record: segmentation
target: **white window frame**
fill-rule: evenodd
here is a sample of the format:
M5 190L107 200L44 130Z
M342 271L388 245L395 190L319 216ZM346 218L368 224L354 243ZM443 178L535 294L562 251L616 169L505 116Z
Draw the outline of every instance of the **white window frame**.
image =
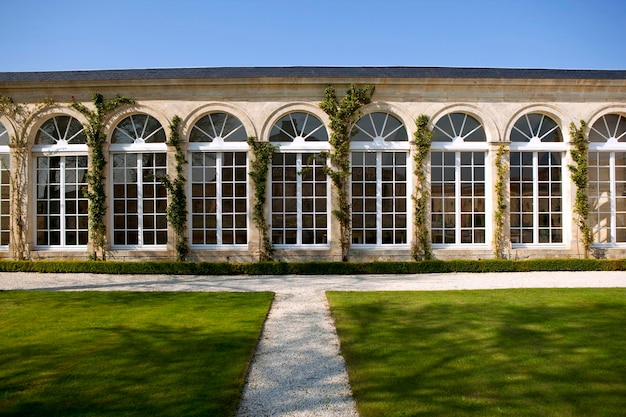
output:
M66 157L86 157L89 164L88 155L88 146L86 143L78 144L73 144L70 142L81 133L84 133L84 129L78 120L69 115L56 115L44 122L38 130L38 133L44 134L55 142L54 144L34 144L31 149L31 154L34 162L32 170L34 181L34 194L35 206L38 199L37 196L38 178L37 174L38 168L38 160L42 157L61 157L61 174L60 178L61 184L61 197L64 195L65 183L65 161ZM37 210L34 210L33 217L34 215L33 240L35 250L62 250L81 251L87 249L88 244L76 245L68 245L66 241L65 212L67 200L66 198L60 198L60 227L59 231L60 235L60 245L43 245L37 244L37 234L39 230L37 227ZM80 131L68 138L70 123L64 132L59 130L57 120L60 117L68 117L70 121L75 120L81 127ZM58 136L53 136L41 129L48 122L53 122L57 130ZM89 226L85 230L89 235ZM89 170L89 165L85 169Z
M4 158L8 163L0 160L0 233L4 233L8 234L8 243L4 245L0 244L0 251L8 251L10 242L11 222L11 206L10 202L11 198L10 181L10 149L9 144L10 142L9 133L3 124L0 121L0 156ZM5 220L6 224L2 227L2 220ZM6 178L6 182L1 179ZM2 193L6 193L3 198Z
M438 130L450 139L450 141L431 141L429 164L432 160L432 152L441 152L444 159L446 153L454 153L455 163L454 167L455 177L454 181L455 189L454 199L455 203L455 224L454 228L455 234L455 243L432 243L433 249L452 249L463 248L486 249L490 247L492 232L492 204L490 196L492 187L491 168L489 164L489 153L490 147L486 137L484 141L465 141L466 138L473 134L479 129L484 127L480 120L469 114L462 112L453 112L442 116L448 118L451 126L455 130L452 135L435 125L434 129ZM461 206L461 182L461 155L465 152L484 152L484 179L485 228L485 243L461 243L461 236ZM468 132L464 130L468 116L478 122L477 127ZM454 126L451 116L457 113L465 116L462 126ZM472 201L475 197L472 192ZM446 167L444 161L442 166ZM431 209L430 217L433 214ZM476 183L473 179L472 184Z
M307 166L307 161L303 161L303 154L318 154L331 149L328 140L328 133L324 124L317 116L306 111L298 110L285 114L272 125L272 131L275 127L293 140L289 142L273 142L272 145L279 147L274 153L283 154L296 154L296 189L297 211L296 244L274 243L275 249L314 249L327 250L330 246L331 198L331 184L327 176L325 180L326 186L326 205L325 209L326 221L326 243L315 244L304 244L302 238L303 234L302 203L303 197L316 199L314 186L312 196L303 196L303 177L302 172ZM295 136L282 129L278 123L289 116ZM303 136L309 118L315 118L319 124L314 130ZM304 126L296 126L293 122L292 115L301 113L306 115ZM326 141L307 141L309 137L319 131L324 131ZM273 240L274 230L271 219L273 218L274 212L270 203L269 212L270 218L270 239ZM273 200L272 188L273 184L272 177L272 168L270 164L269 183L270 202ZM325 228L314 228L315 231L321 231ZM330 163L326 158L326 164ZM285 230L284 227L278 230Z
M245 185L247 194L248 190L248 183L247 179L249 170L248 154L243 150L237 151L223 150L225 151L199 151L189 152L189 161L192 161L194 154L201 155L204 160L206 154L210 153L215 155L216 163L215 167L216 175L215 179L216 195L214 198L216 202L216 211L214 214L216 217L216 244L202 243L193 243L193 233L200 230L205 231L211 229L205 226L202 228L197 228L193 227L193 216L199 214L193 212L193 200L194 198L192 190L193 186L199 184L205 185L210 182L204 181L194 181L194 169L205 169L207 165L195 166L190 162L190 178L188 186L189 196L190 215L189 228L189 236L190 246L195 249L247 249L250 235L248 216L249 216L249 206L248 199L246 199L246 210L243 214L246 218L246 224L245 228L239 228L235 226L227 228L226 230L232 230L236 233L238 229L246 230L246 243L236 243L236 238L234 239L235 243L227 244L223 242L223 232L225 231L223 224L223 218L225 214L223 211L223 205L224 198L231 198L235 199L237 196L235 190L237 183L242 182L234 179L230 181L233 185L233 197L225 197L223 194L223 180L222 176L224 165L224 153L246 153L246 163L243 165L238 165L234 162L233 168L245 168L246 174ZM241 213L234 211L232 213L234 222L234 216ZM202 198L203 203L207 200L207 196L203 195ZM204 211L201 215L207 215Z
M239 130L243 130L246 136L245 128L240 119L229 113L222 111L216 111L205 114L190 129L198 129L207 137L205 141L188 142L187 147L189 174L190 179L187 184L189 221L188 238L192 249L229 250L246 250L250 241L250 207L249 198L246 204L246 243L223 244L223 194L222 173L224 153L230 152L235 153L246 152L246 162L244 166L246 173L246 193L250 193L250 186L247 180L249 175L249 146L246 141L230 141L229 137ZM200 182L194 182L193 177L194 167L192 163L193 154L203 154L203 158L206 153L216 153L216 177L215 181L216 191L216 244L193 244L193 232L198 229L193 228L193 194L192 189L193 185ZM212 132L204 131L195 125L206 116L210 119ZM233 119L240 125L227 134L223 136L225 123L228 118ZM216 125L212 117L215 114L224 114L226 117L222 126ZM209 230L205 225L201 230ZM243 167L235 164L234 168ZM202 180L201 184L208 184ZM201 198L206 201L207 196ZM235 210L233 216L238 215ZM235 233L238 228L234 227ZM233 180L235 186L237 181Z
M413 222L411 221L412 203L411 195L412 185L411 143L408 137L408 131L400 119L391 113L383 111L365 114L359 121L365 118L371 122L373 134L362 129L357 125L352 129L358 129L372 140L370 141L358 141L354 140L350 142L350 157L352 161L354 152L370 152L376 154L376 240L376 244L366 243L355 243L351 235L351 246L356 249L379 248L399 249L401 250L410 248L411 243ZM406 158L406 202L406 243L382 243L383 223L382 201L383 197L382 176L382 154L389 152L406 152ZM386 141L400 129L404 129L407 136L407 141ZM385 132L386 125L389 117L393 117L400 122L400 126L390 132ZM383 126L376 126L372 117L373 113L381 113L386 115ZM350 180L350 198L352 201L352 180ZM394 235L397 230L394 226ZM351 164L351 177L352 175L352 163ZM394 216L399 213L394 212Z
M609 165L605 168L609 168L609 182L610 222L609 235L610 241L606 242L593 241L592 247L599 248L622 247L626 247L626 241L622 242L617 242L617 205L616 198L617 192L616 165L615 158L617 152L621 152L626 153L626 131L618 135L618 126L626 124L626 117L620 114L606 114L601 117L589 128L607 141L603 142L589 142L588 147L589 152L605 154L609 154ZM618 121L612 134L608 136L593 127L602 120L608 133L610 130L606 122L606 116L618 116ZM600 217L599 211L590 211L590 216L594 215ZM592 237L595 232L600 237L600 230L596 227L592 232ZM592 166L590 162L589 169L591 170Z
M533 243L511 243L511 247L516 249L549 247L548 248L567 248L567 237L570 236L571 229L567 220L571 218L571 212L566 204L569 199L566 194L567 190L566 183L568 177L566 174L567 165L566 156L569 148L563 137L563 132L559 123L550 116L539 113L529 113L521 116L516 120L515 125L522 117L526 117L532 114L538 114L550 119L557 125L540 137L536 134L529 138L529 142L510 141L510 152L528 152L533 154L533 210L532 214L533 218ZM539 205L538 184L539 180L538 175L538 154L541 152L557 152L561 154L561 224L562 242L554 243L539 243ZM542 142L542 139L546 137L556 129L560 129L563 142Z
M144 229L144 219L143 194L143 178L142 174L143 166L142 155L151 155L164 154L166 158L166 163L165 168L167 171L167 153L165 150L161 152L154 149L141 152L113 152L110 154L111 158L110 176L111 180L111 191L112 207L118 201L130 201L125 197L116 197L114 191L116 185L127 185L131 182L116 182L114 171L119 168L114 166L114 160L116 155L123 155L125 160L128 155L136 155L137 165L132 167L137 169L137 179L134 183L137 187L137 196L130 200L136 200L137 204L137 215L138 219L137 232L137 244L116 244L114 235L116 231L115 226L115 215L117 214L114 209L110 209L111 226L111 248L116 249L129 250L142 249L167 250L167 243L161 244L146 244L143 237ZM159 229L156 224L151 228L156 234ZM123 215L127 218L130 214L126 211ZM168 226L166 221L165 231L168 232ZM129 169L125 164L123 169ZM166 212L163 212L162 216L166 216ZM160 187L165 187L161 183ZM155 196L155 201L159 200Z
M137 171L137 196L136 198L138 206L137 213L138 219L137 244L115 244L115 212L113 208L109 210L109 217L111 226L109 232L110 236L111 248L119 250L135 250L139 249L162 250L167 250L168 244L145 244L143 241L143 234L144 230L143 223L143 204L142 155L147 154L152 154L154 158L158 154L165 154L166 160L165 166L167 175L168 162L169 158L166 142L151 142L145 141L153 136L160 130L165 130L161 124L160 128L153 131L148 136L144 137L145 129L135 130L136 134L134 138L125 133L134 143L111 143L109 146L109 154L110 158L109 169L111 203L112 207L117 199L114 191L116 183L114 177L114 160L115 155L124 155L125 159L128 154L136 154L137 158L137 163L136 167ZM166 227L167 239L169 242L169 225L166 218ZM138 115L152 117L152 116L142 113L138 113L127 117L132 117ZM114 129L118 129L119 124L126 120L126 117L118 122ZM157 231L159 230L155 224L153 230ZM123 185L129 184L124 181ZM127 217L128 213L123 214Z

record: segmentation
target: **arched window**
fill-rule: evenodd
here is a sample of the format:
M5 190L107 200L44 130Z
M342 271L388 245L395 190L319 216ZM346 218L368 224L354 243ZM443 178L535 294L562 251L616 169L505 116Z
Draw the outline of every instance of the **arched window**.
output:
M113 197L113 246L118 248L165 247L168 239L166 214L167 206L167 192L161 180L167 173L166 139L164 129L156 119L146 114L133 114L120 121L113 131L110 148L111 154Z
M191 245L199 247L205 246L212 247L235 245L248 245L247 219L248 211L247 135L244 127L239 119L227 113L217 112L205 115L194 124L190 132L188 149L191 163L191 220L190 225Z
M442 117L436 124L434 128L431 147L431 232L433 244L486 244L486 214L485 185L486 138L483 126L476 118L464 113L451 113Z
M563 243L563 214L562 199L563 159L565 151L561 129L554 120L544 114L532 113L520 117L514 125L510 137L511 142L510 167L511 241L513 245Z
M0 249L7 250L10 241L10 158L9 139L9 135L4 125L0 122Z
M608 114L603 116L593 124L589 133L589 212L589 222L593 232L593 240L595 244L613 244L626 242L626 117L618 114Z
M124 119L115 127L111 141L112 144L134 144L159 143L165 143L166 139L164 130L160 123L153 117L146 114L134 114Z
M232 115L222 112L215 112L204 116L195 123L191 130L189 138L189 142L246 142L247 136L244 126L239 119Z
M272 156L271 175L271 238L274 245L281 246L301 246L324 245L328 244L329 210L329 184L323 168L327 162L319 153L329 149L327 132L321 120L311 114L303 112L293 112L284 116L275 123L270 133L270 142L278 146L278 151Z
M401 245L408 244L408 158L410 146L406 129L400 120L386 112L375 112L362 116L352 130L351 147L351 192L352 214L352 245Z
M35 186L36 208L36 244L37 248L85 246L88 242L88 212L87 181L88 161L86 139L82 124L75 118L63 114L46 120L37 131L33 148L36 163Z

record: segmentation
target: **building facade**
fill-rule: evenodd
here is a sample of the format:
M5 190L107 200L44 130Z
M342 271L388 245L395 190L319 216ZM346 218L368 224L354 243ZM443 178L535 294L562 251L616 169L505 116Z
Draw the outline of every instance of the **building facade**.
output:
M52 99L54 104L44 107L22 125L11 114L0 114L0 257L15 257L11 231L21 226L30 259L86 259L91 251L87 176L92 163L85 131L87 117L69 105L74 100L92 109L91 95L131 97L135 103L118 107L104 119L106 171L106 233L108 260L176 259L175 236L166 214L171 198L160 178L176 174L176 148L169 143L171 121L179 116L181 147L186 159L187 234L190 260L246 262L258 260L261 238L252 216L254 186L249 176L253 155L247 141L250 136L275 146L269 169L264 213L276 260L341 260L340 227L333 213L337 209L336 193L324 169L328 162L325 152L331 151L329 118L319 106L326 87L332 85L340 97L351 85L376 87L371 103L361 108L350 142L351 261L412 260L411 248L416 234L414 222L416 183L413 140L418 116L428 115L433 134L426 166L428 192L427 217L431 248L436 259L481 259L494 257L497 170L496 155L501 146L506 150L507 174L501 178L505 185L504 255L511 259L585 256L574 211L576 189L568 166L573 165L570 126L585 123L589 141L588 164L589 225L593 234L592 256L615 258L626 255L626 71L365 67L286 67L278 68L218 68L0 73L0 94L32 110L41 99ZM16 198L15 173L22 167L24 212L18 216L10 203ZM23 128L27 157L16 159L17 147L10 145Z

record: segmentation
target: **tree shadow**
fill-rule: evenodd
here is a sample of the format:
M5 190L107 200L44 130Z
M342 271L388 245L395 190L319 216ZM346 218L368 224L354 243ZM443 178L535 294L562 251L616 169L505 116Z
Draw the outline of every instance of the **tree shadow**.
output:
M196 325L192 320L175 323L158 322L158 315L148 319L132 316L133 309L125 320L87 320L78 327L61 328L62 332L43 338L33 334L12 341L0 334L0 416L232 416L239 400L249 363L260 334L262 317L248 319L259 323L255 326L236 325L221 327ZM81 309L90 308L86 300L76 305L76 314L81 314ZM212 314L205 308L196 314ZM124 308L125 302L121 301L118 308Z
M626 312L625 304L601 301L570 303L500 303L496 292L492 292L492 299L462 302L457 297L452 304L445 301L446 294L441 294L442 301L429 301L422 304L388 295L377 299L353 303L334 311L355 397L362 415L392 415L387 408L390 404L413 416L470 416L487 415L562 416L611 416L620 415L626 407L626 336L622 330Z

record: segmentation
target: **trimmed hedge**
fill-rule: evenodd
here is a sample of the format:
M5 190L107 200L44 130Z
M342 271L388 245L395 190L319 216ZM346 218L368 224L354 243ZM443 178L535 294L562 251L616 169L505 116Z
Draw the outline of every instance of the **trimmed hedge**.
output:
M80 261L0 261L0 272L80 273L109 274L155 274L178 275L283 275L292 274L315 275L376 274L411 274L469 272L516 272L541 271L626 271L626 260L622 259L609 260L587 259L543 259L516 261L493 259L491 260L456 260L450 261L428 260L416 262L378 262L364 263L342 262L309 262L297 263L275 262L243 263L199 262L168 262L162 261L150 262Z

